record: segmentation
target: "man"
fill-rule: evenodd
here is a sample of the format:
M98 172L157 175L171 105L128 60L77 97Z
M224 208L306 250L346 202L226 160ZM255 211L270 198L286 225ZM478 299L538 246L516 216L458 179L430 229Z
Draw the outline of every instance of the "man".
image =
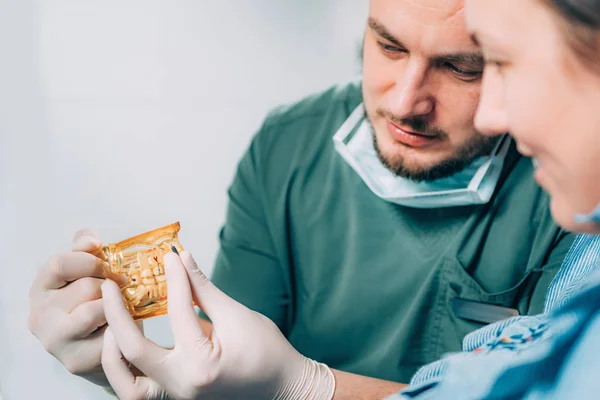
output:
M474 129L473 120L478 101L483 59L465 29L462 0L371 0L365 37L362 81L345 84L270 113L242 160L229 192L230 202L212 281L228 295L273 320L296 349L305 356L352 374L336 375L337 385L363 397L381 397L399 390L398 382L407 382L419 367L440 358L444 353L460 350L463 336L481 326L513 314L541 313L547 286L561 264L573 238L551 222L547 197L531 178L531 161L518 155L510 140L483 137ZM42 271L32 290L31 328L49 350L74 373L101 384L106 384L99 365L102 336L93 330L105 323L99 291L102 276L91 278L84 271L98 271L99 260L81 251L94 251L100 245L96 238L79 237L73 253L57 257ZM57 308L65 317L50 317Z

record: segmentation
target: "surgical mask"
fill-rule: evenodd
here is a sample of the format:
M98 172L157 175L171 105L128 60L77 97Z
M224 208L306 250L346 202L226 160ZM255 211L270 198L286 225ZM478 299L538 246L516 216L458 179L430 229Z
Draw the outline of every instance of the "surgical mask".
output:
M595 223L600 224L600 204L599 204L596 209L589 214L577 214L575 217L575 221L582 224L585 223Z
M385 167L379 159L373 144L373 133L372 128L366 117L364 107L361 103L353 112L336 133L333 138L336 150L355 171L374 194L382 199L399 205L417 208L434 208L451 207L484 204L489 202L496 188L511 141L507 135L501 138L490 155L476 159L467 167L461 171L449 177L427 182L417 182L394 174Z

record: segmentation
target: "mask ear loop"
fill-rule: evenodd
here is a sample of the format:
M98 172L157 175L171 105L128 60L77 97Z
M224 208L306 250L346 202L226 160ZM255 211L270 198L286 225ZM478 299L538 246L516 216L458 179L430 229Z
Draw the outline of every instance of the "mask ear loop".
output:
M593 211L589 214L576 214L574 219L576 223L582 224L589 223L595 223L600 224L600 204L599 204L594 211Z
M363 103L355 108L348 118L337 131L333 138L334 141L346 144L345 143L345 140L362 119L363 119L366 112Z
M497 181L501 173L511 142L509 135L505 134L498 141L491 153L488 161L486 163L488 168L481 168L477 172L468 186L468 189L475 192L480 186L485 177L490 178ZM491 198L495 189L495 185L484 191L484 193L479 195L479 201L488 202Z

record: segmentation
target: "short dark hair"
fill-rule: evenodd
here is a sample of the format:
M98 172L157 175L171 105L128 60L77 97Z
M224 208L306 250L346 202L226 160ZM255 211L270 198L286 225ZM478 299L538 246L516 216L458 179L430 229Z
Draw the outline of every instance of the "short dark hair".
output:
M560 20L567 44L584 64L592 69L600 72L600 0L541 0L546 4L551 7L558 16Z

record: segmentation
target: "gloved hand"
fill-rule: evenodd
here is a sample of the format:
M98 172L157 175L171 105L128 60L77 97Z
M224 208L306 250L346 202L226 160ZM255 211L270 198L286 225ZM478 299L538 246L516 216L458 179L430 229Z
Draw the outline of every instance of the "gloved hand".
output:
M136 327L125 307L118 286L107 280L102 286L106 316L109 326L105 333L102 363L108 380L119 397L128 399L155 400L168 398L183 399L302 399L331 400L335 387L334 376L327 366L304 357L291 346L273 322L264 316L249 309L230 298L214 286L199 269L189 253L184 251L180 257L172 252L164 257L167 280L169 320L174 338L174 349L165 349L146 339ZM192 305L192 298L213 322L213 328L209 338L204 334L197 315ZM133 377L127 361L144 373L144 377Z
M109 386L101 366L101 355L104 330L100 328L106 324L100 286L107 276L106 261L101 259L101 241L95 233L88 230L77 232L73 241L72 252L53 257L38 274L30 291L30 304L29 329L42 343L47 351L59 360L71 372L101 386Z

